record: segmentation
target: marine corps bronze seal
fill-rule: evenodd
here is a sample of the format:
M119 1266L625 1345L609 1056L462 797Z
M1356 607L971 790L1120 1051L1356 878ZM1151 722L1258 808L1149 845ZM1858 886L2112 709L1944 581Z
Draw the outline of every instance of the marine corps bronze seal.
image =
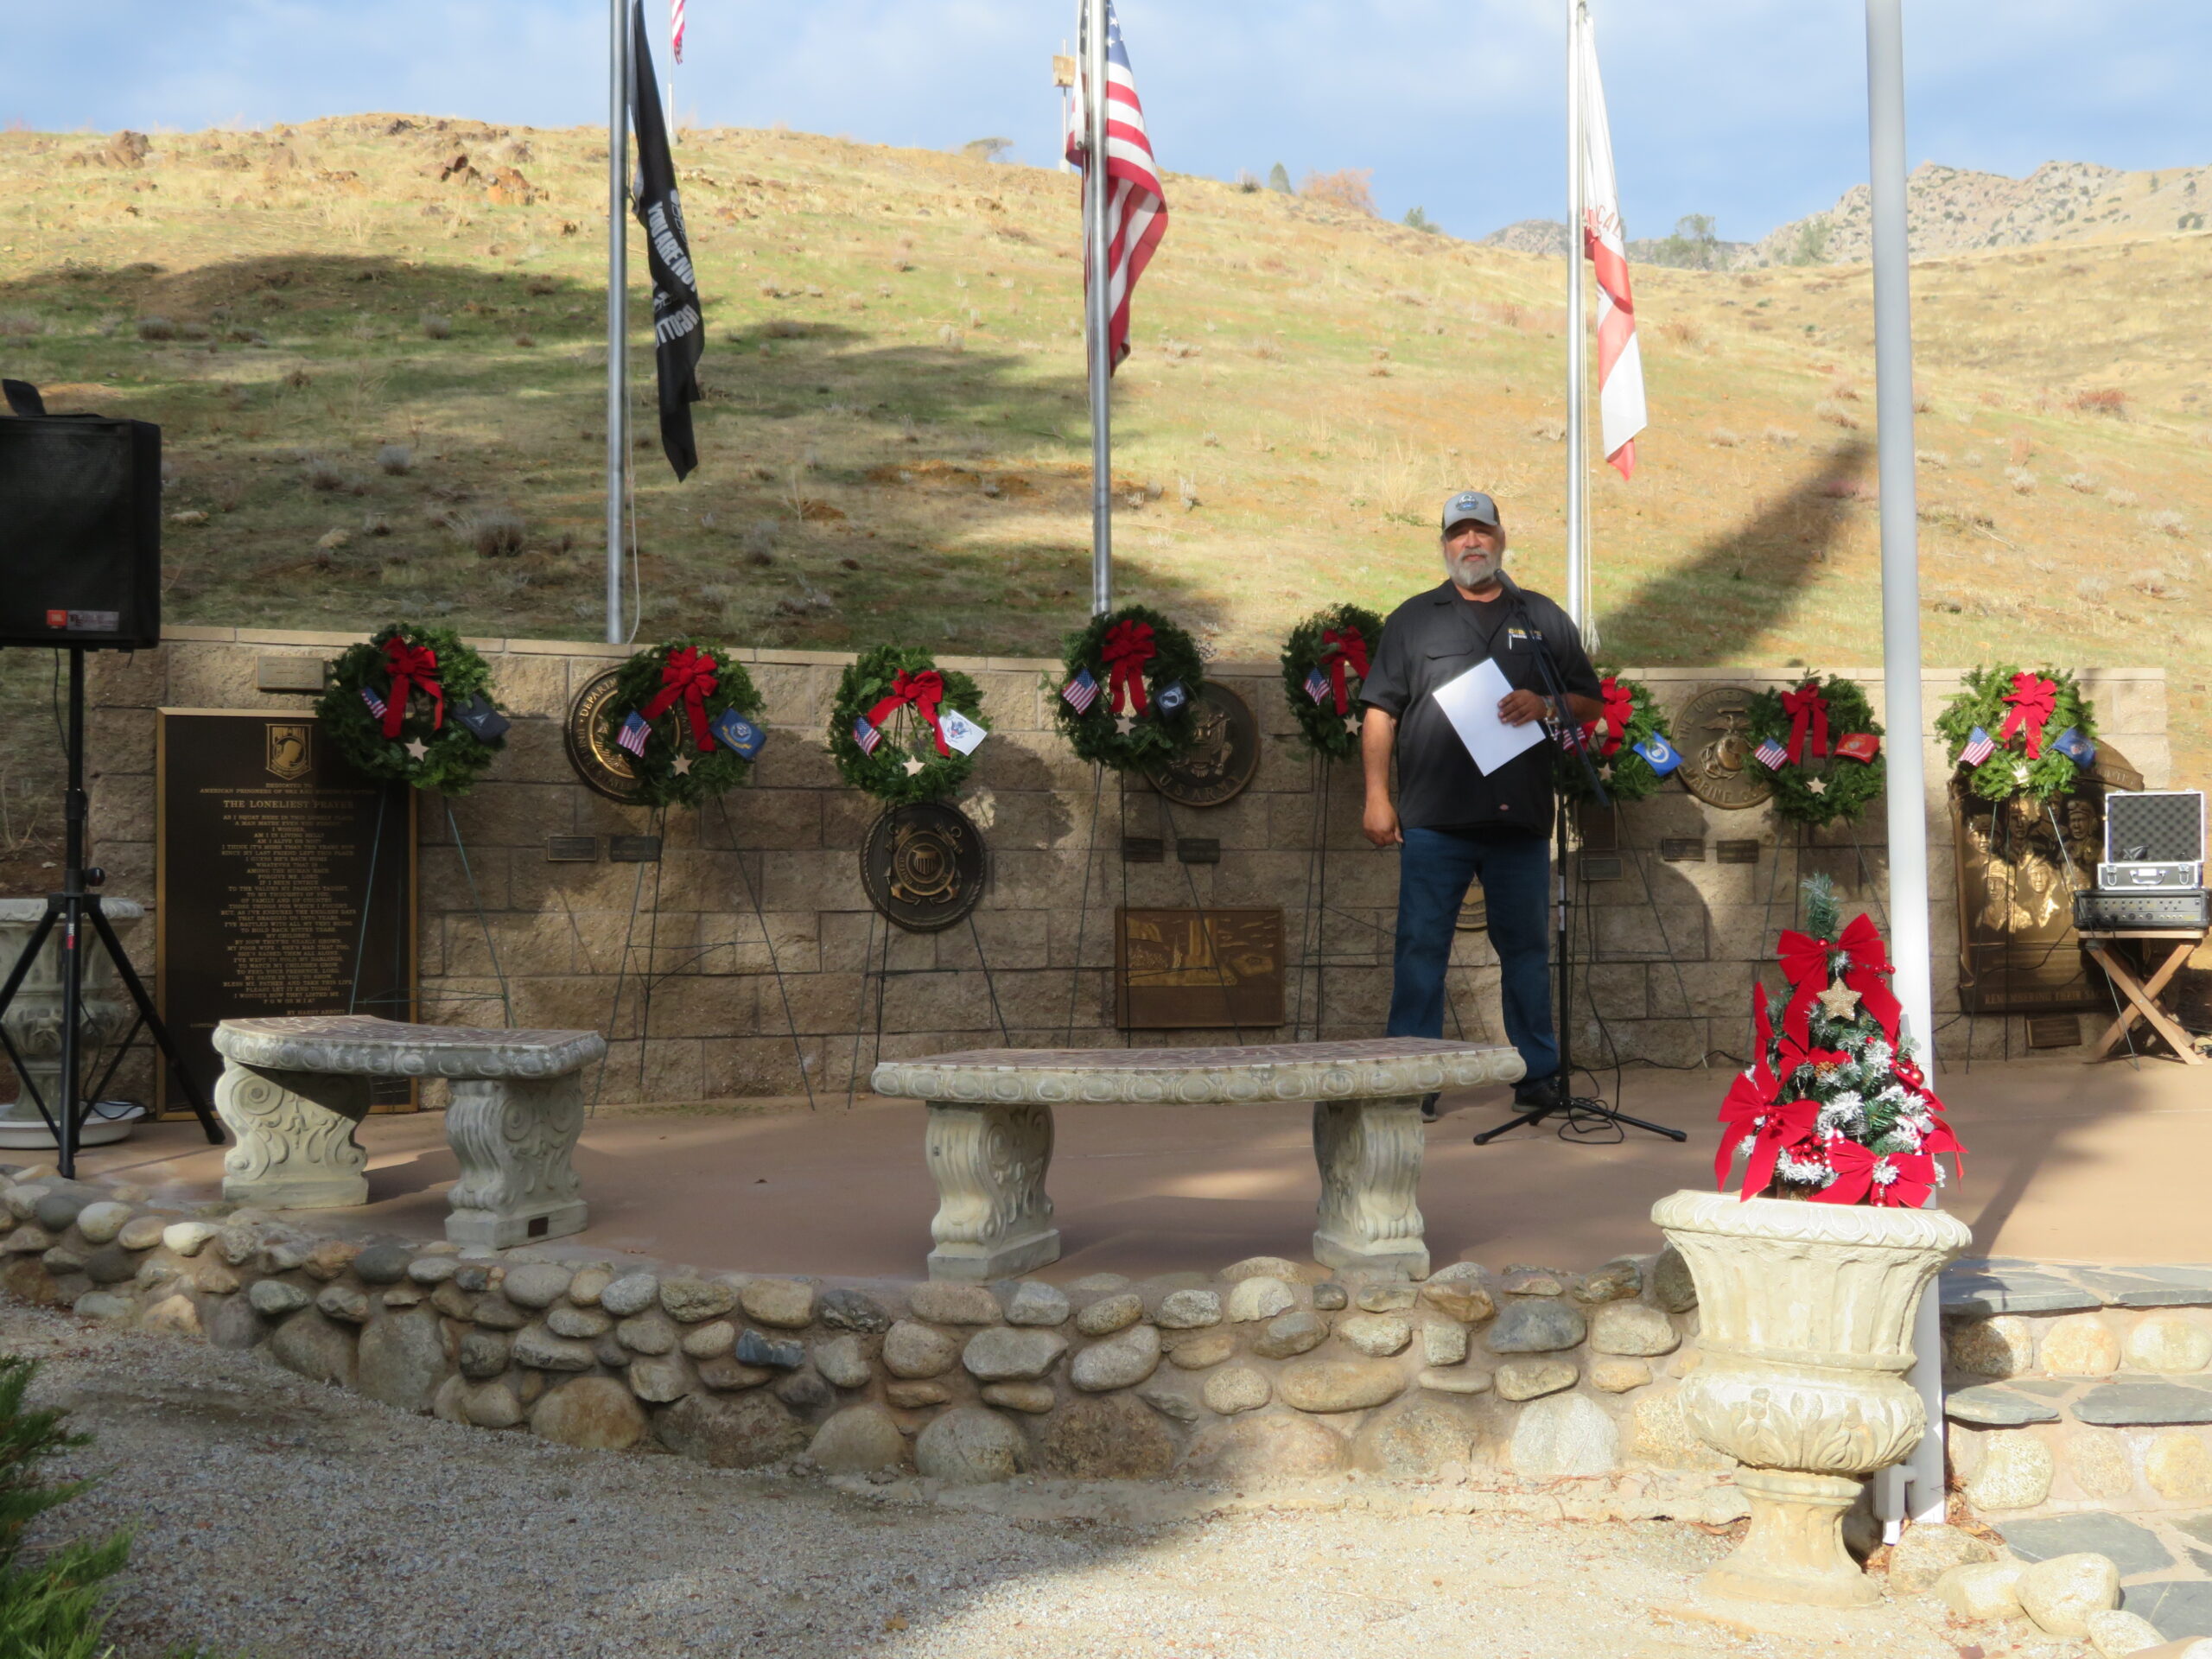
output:
M1684 759L1678 773L1691 793L1707 804L1726 810L1744 810L1760 805L1774 793L1773 776L1756 760L1748 734L1753 690L1746 686L1708 686L1689 700L1675 722L1675 746Z

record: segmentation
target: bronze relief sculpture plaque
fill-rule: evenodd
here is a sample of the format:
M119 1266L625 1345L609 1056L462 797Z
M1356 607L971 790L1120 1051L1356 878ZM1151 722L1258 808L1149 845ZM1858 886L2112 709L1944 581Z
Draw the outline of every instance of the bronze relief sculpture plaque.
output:
M1685 759L1677 773L1694 797L1723 810L1745 810L1764 804L1773 793L1772 778L1754 757L1748 736L1750 707L1754 693L1749 687L1711 685L1691 698L1673 722L1676 747Z
M359 1013L404 1021L413 1018L416 990L416 796L410 788L365 779L347 765L310 719L266 711L161 709L157 717L156 1001L196 1081L211 1096L222 1065L210 1041L214 1024L226 1018ZM379 1108L404 1107L414 1098L410 1082L380 1079L371 1097ZM163 1109L177 1106L167 1068L159 1068Z
M571 765L582 782L604 797L626 804L636 803L639 783L627 754L606 737L601 724L607 704L613 696L619 670L610 670L588 682L573 700L563 723L564 746Z
M2073 920L2073 890L2092 881L2102 841L2101 792L2059 798L2045 806L2024 798L1994 804L1968 794L1955 777L1950 784L1961 938L1959 992L1961 1007L1974 1015L2031 1014L2095 1011L2107 1007L2107 996L2088 972Z
M1192 747L1172 761L1146 768L1146 774L1161 794L1173 803L1197 808L1222 805L1243 791L1255 776L1260 757L1260 729L1252 709L1238 694L1209 680L1201 687L1193 719L1196 734Z
M1286 976L1284 912L1279 908L1121 908L1116 912L1116 1025L1125 1029L1259 1028L1283 1024Z
M949 804L933 802L892 807L875 820L861 855L862 885L874 908L903 930L919 932L942 931L968 918L980 900L988 876L987 850L980 830L964 814Z

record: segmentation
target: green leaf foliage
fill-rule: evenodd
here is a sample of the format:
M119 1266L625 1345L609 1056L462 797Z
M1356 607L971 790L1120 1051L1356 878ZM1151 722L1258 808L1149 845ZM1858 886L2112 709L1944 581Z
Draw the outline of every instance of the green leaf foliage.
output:
M1132 606L1094 619L1087 628L1069 637L1062 677L1049 690L1058 726L1081 759L1122 771L1140 770L1181 756L1195 742L1198 700L1205 678L1203 660L1192 636L1161 613L1144 606ZM1126 620L1150 626L1155 654L1143 669L1148 709L1124 734L1109 704L1108 675L1102 652L1109 628ZM1063 687L1084 668L1097 680L1100 693L1086 712L1078 714L1060 693ZM1190 695L1182 709L1172 717L1161 716L1153 701L1161 689L1179 682Z
M2094 709L2072 673L2044 665L2035 672L2056 685L2053 712L2043 730L2040 755L2028 759L2024 731L2000 741L1993 753L1978 766L1963 770L1966 785L1976 797L1996 803L2024 795L2040 803L2072 791L2081 772L2073 760L2051 747L2051 741L2073 726L2094 743L2097 735ZM1996 741L2012 707L2003 701L2020 668L2014 663L1971 670L1934 725L1955 767L1960 766L1961 753L1977 725Z
M1383 620L1374 611L1352 604L1341 604L1308 616L1291 632L1280 658L1287 704L1305 742L1313 750L1331 760L1348 760L1359 753L1361 740L1357 730L1345 727L1346 715L1337 712L1333 694L1318 704L1306 692L1306 683L1309 672L1319 667L1326 678L1329 671L1323 664L1328 649L1324 634L1357 629L1370 662L1379 649ZM1345 665L1350 719L1360 717L1360 678Z
M702 753L696 747L686 704L679 698L652 721L642 754L630 757L629 766L639 783L636 799L648 805L695 807L748 781L753 763L719 745ZM612 746L631 712L643 713L662 687L664 671L671 653L684 647L704 651L714 660L716 690L702 700L703 716L709 724L728 709L747 718L756 717L765 701L727 643L687 635L633 655L618 671L613 693L601 706L601 722L606 742ZM674 765L679 754L690 758L689 770L679 773Z
M835 764L845 782L891 805L908 804L939 799L954 792L973 772L975 757L957 753L938 756L931 730L908 706L891 715L882 739L872 753L863 753L854 737L854 724L890 694L899 673L938 672L945 688L938 711L953 710L986 728L979 688L966 673L938 668L927 650L888 645L870 649L844 671L838 688L829 725L828 743ZM908 771L909 760L919 763L917 770Z
M1601 670L1601 691L1618 685L1628 691L1633 711L1619 745L1609 756L1599 753L1605 738L1594 733L1591 738L1589 759L1612 803L1619 804L1644 799L1658 792L1665 781L1631 746L1657 735L1674 742L1654 696L1642 682L1620 679L1613 670ZM1574 754L1558 748L1554 766L1556 785L1570 801L1593 800L1584 765Z
M315 707L321 728L354 768L378 782L403 782L418 789L435 789L450 797L466 794L505 744L504 736L486 744L471 734L454 718L455 711L477 695L491 700L491 674L484 658L450 629L394 623L346 651L334 664L329 686ZM397 738L388 739L361 694L365 688L387 698L391 687L385 646L393 638L433 652L443 697L443 719L434 727L437 709L430 698L418 690L410 696ZM428 747L420 760L410 755L405 745L417 740Z
M127 1532L100 1540L76 1540L38 1554L34 1565L23 1566L25 1532L41 1516L86 1491L91 1482L50 1483L41 1465L65 1451L89 1444L90 1436L66 1432L61 1411L27 1408L26 1394L37 1370L35 1362L13 1355L0 1358L0 1653L10 1659L104 1659L114 1650L103 1637L105 1617L99 1605L107 1580L125 1566L131 1541Z
M1784 764L1774 775L1774 808L1778 817L1817 827L1840 821L1856 822L1861 818L1868 804L1881 794L1885 782L1885 756L1878 752L1871 763L1839 757L1834 752L1836 743L1847 735L1866 733L1882 737L1885 729L1874 720L1865 690L1854 681L1832 675L1824 679L1809 669L1793 690L1816 683L1828 707L1828 756L1815 757L1808 740L1798 764ZM1748 745L1754 750L1770 737L1787 747L1793 723L1778 690L1767 690L1753 697L1748 709Z

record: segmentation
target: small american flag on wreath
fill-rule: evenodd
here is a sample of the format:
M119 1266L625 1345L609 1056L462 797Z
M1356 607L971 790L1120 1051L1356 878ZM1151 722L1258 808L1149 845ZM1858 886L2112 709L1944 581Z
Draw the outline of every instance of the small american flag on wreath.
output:
M1995 742L1984 728L1977 726L1972 728L1968 741L1962 749L1960 757L1961 763L1969 766L1978 766L1988 760L1995 750Z
M853 728L853 736L855 744L863 755L871 754L881 740L882 733L864 717L855 717Z
M651 728L637 711L632 710L618 734L616 740L619 746L632 754L642 758Z
M1756 758L1770 771L1777 771L1788 761L1788 753L1783 745L1771 737L1761 743L1754 752Z
M1087 669L1082 669L1063 689L1061 696L1078 715L1087 712L1098 696L1099 689L1097 683Z

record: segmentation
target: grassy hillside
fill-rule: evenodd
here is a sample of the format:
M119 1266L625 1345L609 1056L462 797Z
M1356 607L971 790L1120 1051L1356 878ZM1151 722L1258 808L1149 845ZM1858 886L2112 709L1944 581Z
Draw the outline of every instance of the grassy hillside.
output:
M477 632L594 637L601 627L604 137L377 116L261 133L157 134L149 148L82 135L0 134L0 366L44 386L53 405L158 419L168 432L168 614L175 620L365 629L391 614L441 615ZM1087 608L1087 450L1073 176L774 131L687 132L677 156L709 326L697 475L676 486L653 438L649 330L634 340L645 635L717 629L743 641L846 648L899 634L954 652L1049 652ZM1136 299L1136 353L1116 379L1118 591L1179 613L1226 656L1268 654L1296 617L1342 598L1384 607L1433 579L1435 504L1463 483L1500 494L1526 579L1555 587L1561 537L1563 266L1261 193L1175 177L1170 233ZM1958 255L1916 267L1927 655L1939 664L2017 656L2167 664L2183 773L2212 772L2207 671L2212 351L2192 308L2209 270L2202 236ZM1645 269L1637 278L1652 421L1633 484L1603 471L1593 490L1605 652L1640 663L1875 662L1878 639L1869 280L1863 267L1715 274ZM39 665L7 653L1 729L22 730ZM11 827L21 835L29 772L17 765Z

